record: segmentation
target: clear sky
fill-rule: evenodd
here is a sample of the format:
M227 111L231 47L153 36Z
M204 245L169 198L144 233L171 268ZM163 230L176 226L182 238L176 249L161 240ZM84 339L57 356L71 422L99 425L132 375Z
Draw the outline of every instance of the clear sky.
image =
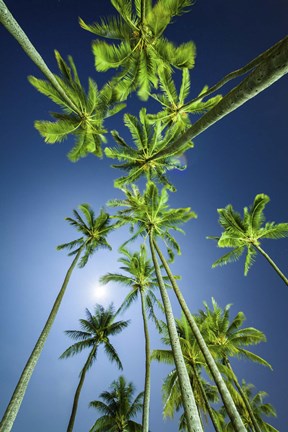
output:
M260 255L246 278L243 274L243 261L212 270L211 265L223 251L204 237L219 234L217 209L230 203L241 212L244 206L251 204L257 193L266 193L272 199L265 212L268 221L288 222L287 189L287 76L210 128L195 140L195 148L187 153L188 169L183 172L169 173L178 191L170 197L171 206L190 206L199 216L184 227L187 236L181 238L182 256L176 258L172 271L182 275L181 287L192 312L197 312L205 299L210 303L212 295L221 306L232 303L231 316L242 310L247 318L245 325L256 327L266 334L268 342L252 349L272 364L273 371L246 361L233 361L240 379L244 379L270 395L267 399L277 410L278 418L270 422L281 432L287 431L287 367L288 289ZM4 411L22 369L48 315L71 260L65 253L56 251L57 245L75 238L75 233L65 220L80 203L89 202L97 212L110 199L121 195L113 186L113 179L121 175L110 167L111 161L97 159L91 155L75 164L68 161L65 154L71 149L71 141L50 145L45 144L33 126L33 121L48 119L55 106L28 83L27 75L42 75L2 26L0 32L1 157L0 162L1 190L1 247L0 334L1 338L0 399L0 414ZM98 279L103 273L117 271L117 249L127 237L124 229L110 236L113 252L98 252L84 269L75 271L53 328L31 381L14 427L13 432L62 432L66 427L79 374L87 353L68 360L57 360L71 342L64 334L64 330L78 328L78 320L85 317L85 308L92 310L96 302L107 305L113 300L118 307L128 291L113 284L107 286L105 295L101 296ZM193 40L197 48L196 64L191 76L191 97L196 96L205 84L212 85L229 72L242 66L286 35L288 18L288 4L286 0L244 0L237 2L226 0L197 0L189 13L174 20L165 35L177 43ZM70 53L73 57L84 85L90 75L101 85L105 82L105 74L95 73L91 46L93 35L78 27L78 15L89 23L114 12L108 0L13 0L7 0L7 5L52 70L57 73L53 52L55 48L65 57ZM125 377L134 382L139 392L143 389L144 349L139 304L135 304L122 318L132 319L130 327L113 339L123 363ZM115 365L111 365L100 350L97 362L88 374L80 400L75 432L87 432L97 417L97 411L87 408L89 401L97 398L119 375ZM177 420L162 422L161 381L170 369L152 363L151 431L177 431ZM288 239L262 242L264 247L287 275ZM137 113L142 104L133 96L128 99L128 112ZM106 125L123 133L121 113ZM160 346L159 337L153 332L153 349ZM179 308L173 303L178 317Z

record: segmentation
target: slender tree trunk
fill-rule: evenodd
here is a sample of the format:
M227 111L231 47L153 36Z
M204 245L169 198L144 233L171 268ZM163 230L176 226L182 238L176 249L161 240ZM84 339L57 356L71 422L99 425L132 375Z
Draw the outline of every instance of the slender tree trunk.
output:
M260 427L255 417L249 401L242 389L241 385L239 383L228 358L224 358L224 363L229 369L232 373L233 381L238 391L242 398L246 408L248 412L252 423L255 430L255 432L262 432Z
M69 421L67 428L67 432L72 432L73 430L76 416L78 405L80 394L82 389L86 374L87 371L95 354L98 345L95 345L91 351L86 362L85 363L83 368L80 374L80 378L74 397L72 409Z
M165 313L166 320L176 369L178 375L179 383L184 409L188 432L204 432L202 427L190 382L189 376L186 367L182 352L171 305L163 280L157 259L154 244L153 235L150 231L149 236L149 240L151 253L156 275L158 282Z
M145 297L142 289L140 289L141 303L142 314L144 331L145 339L145 373L144 396L144 400L142 418L142 422L143 432L149 432L149 422L150 400L151 387L150 358L150 339L148 326L148 322L146 314L145 303Z
M200 389L207 411L208 412L212 423L216 432L222 432L219 428L216 421L213 411L211 408L209 401L206 394L205 389L202 383L197 370L194 364L191 364L192 370L193 368L195 378Z
M158 153L154 159L167 155L171 155L171 152L177 153L183 144L197 136L219 120L235 110L249 100L281 78L283 76L288 73L288 36L276 44L276 48L269 49L270 55L262 62L237 86L233 89L213 108L192 125L188 130L172 143Z
M23 30L19 25L10 12L3 0L0 0L0 21L3 25L8 31L17 41L25 52L44 75L50 82L66 102L67 104L74 112L79 114L79 111L73 101L69 99L65 92L59 84L55 77L46 64L41 56L35 48Z
M236 432L247 432L245 427L229 391L219 371L215 361L209 350L201 333L188 307L180 289L177 284L168 264L156 242L154 241L154 245L156 250L165 269L170 280L176 296L181 307L190 326L201 351L220 394L228 415Z
M39 358L58 311L72 273L76 265L82 250L82 248L80 248L67 272L62 286L52 308L49 316L38 339L30 356L23 370L20 378L16 386L13 394L4 414L4 415L0 424L0 432L10 432L13 426L14 422L19 410L27 388L28 384Z
M274 269L284 282L287 286L288 284L288 280L287 278L282 272L276 264L270 257L260 246L253 244L253 245L255 248L257 250L262 254Z

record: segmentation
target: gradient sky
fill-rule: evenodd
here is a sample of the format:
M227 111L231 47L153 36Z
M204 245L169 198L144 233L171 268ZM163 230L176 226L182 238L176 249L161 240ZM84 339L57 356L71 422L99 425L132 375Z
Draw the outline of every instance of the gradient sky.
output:
M231 317L243 310L247 318L244 326L253 326L265 332L268 342L251 349L272 364L274 371L245 361L233 361L240 380L244 379L270 395L266 400L274 405L279 416L270 422L282 432L287 431L287 369L288 289L260 255L246 278L243 274L243 260L223 268L211 269L211 264L223 253L205 236L219 234L217 209L230 203L241 212L245 205L250 205L257 193L266 193L272 199L265 212L267 220L281 222L288 221L287 190L287 76L210 128L195 140L195 148L187 153L187 171L169 173L179 192L170 195L171 206L190 206L199 216L184 227L186 235L179 238L183 255L176 258L172 271L182 275L181 287L192 312L197 312L204 300L210 303L212 295L222 307L232 302ZM27 75L42 76L35 66L5 29L0 27L1 156L0 160L1 192L1 249L0 334L1 338L0 399L0 413L4 411L23 367L45 322L71 260L65 253L56 251L57 244L72 240L77 236L64 219L81 203L89 202L97 212L109 199L122 196L113 187L113 182L121 173L110 168L111 160L100 160L91 155L73 165L65 156L71 147L71 140L48 146L33 127L34 120L49 119L49 111L55 110L55 105L35 90L27 81ZM62 432L66 427L79 374L88 353L64 361L57 359L72 341L64 335L64 330L78 328L78 320L85 317L85 307L92 311L95 303L120 305L128 291L113 284L107 285L105 297L100 294L98 278L105 273L117 271L117 249L128 236L124 229L109 236L114 252L98 251L84 269L75 271L53 328L32 378L14 427L13 432ZM239 2L227 0L197 0L189 14L176 18L165 35L177 43L193 40L197 48L196 64L191 76L191 98L198 94L205 84L212 85L229 72L242 66L286 35L288 18L288 0L243 0ZM53 52L56 48L65 58L69 53L74 57L83 85L91 75L100 86L105 82L105 74L95 73L91 46L93 35L78 27L78 15L88 22L96 21L100 16L115 13L108 0L7 0L7 5L52 70L57 73ZM126 378L134 382L138 391L142 391L144 367L144 348L139 304L135 304L122 318L132 319L130 327L119 336L112 339L122 360ZM110 365L100 349L97 362L87 375L80 401L74 432L87 432L97 417L97 411L87 408L88 402L96 398L120 375L115 365ZM152 363L151 431L176 432L178 419L162 421L161 382L171 368ZM263 246L287 275L288 239L263 242ZM137 114L142 104L133 96L128 99L128 111ZM121 113L106 125L124 133ZM152 348L160 347L159 338L152 330ZM173 302L176 317L180 315L179 308ZM223 94L232 86L223 88Z

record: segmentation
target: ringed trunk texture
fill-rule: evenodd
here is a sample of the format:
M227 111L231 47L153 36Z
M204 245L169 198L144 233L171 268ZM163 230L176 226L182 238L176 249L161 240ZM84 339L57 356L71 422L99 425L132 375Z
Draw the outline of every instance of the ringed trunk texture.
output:
M240 415L239 414L229 391L216 364L196 323L188 307L180 289L177 284L168 264L156 242L154 240L154 246L170 280L176 296L181 307L190 326L204 358L210 371L221 397L228 415L236 432L247 432Z
M85 379L86 373L91 363L91 361L97 349L97 345L93 347L83 368L80 375L80 379L74 396L73 404L71 413L69 421L67 428L67 432L72 432L73 430L76 416L78 405L80 395L83 385Z
M72 110L76 113L78 113L78 110L74 103L69 99L64 91L46 64L41 56L31 42L23 30L19 25L10 12L3 0L0 0L0 21L3 25L8 31L17 41L28 56L40 70L44 75L50 82L58 92Z
M143 432L149 432L149 422L150 400L151 387L150 356L150 338L149 334L148 323L145 306L145 297L142 289L140 289L142 314L144 331L145 341L145 372L144 395L144 402L143 407L142 422Z
M189 376L186 367L182 352L178 335L171 305L163 280L158 262L157 260L153 237L152 233L150 231L149 236L150 249L155 270L163 303L170 341L179 382L187 425L188 432L204 432L201 423L190 382Z
M55 301L49 316L31 354L23 370L20 378L16 386L13 394L4 414L4 415L0 424L0 432L9 432L12 428L22 402L30 379L37 363L55 319L65 292L72 273L76 265L82 250L82 248L80 248L66 274L63 284Z
M237 86L233 89L213 108L205 114L177 139L173 143L162 150L154 157L156 159L172 152L177 153L177 149L181 149L182 145L191 140L207 129L212 125L228 114L232 112L252 98L270 86L275 82L288 73L288 36L281 41L277 43L275 49L269 49L270 55L262 62Z

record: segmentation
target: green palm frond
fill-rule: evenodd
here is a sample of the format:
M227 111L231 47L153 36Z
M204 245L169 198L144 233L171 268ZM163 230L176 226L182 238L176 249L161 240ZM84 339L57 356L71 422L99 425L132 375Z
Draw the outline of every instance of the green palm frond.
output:
M88 89L87 93L82 86L79 78L75 64L71 56L69 56L67 64L57 50L55 55L60 73L60 75L54 75L58 82L74 105L74 109L66 102L52 85L47 81L38 79L34 77L29 77L29 81L38 91L47 96L63 109L64 113L53 113L51 114L55 121L35 121L35 127L47 143L52 144L63 141L71 135L75 136L75 143L74 147L68 154L68 158L74 162L90 153L100 157L102 156L101 144L106 141L104 134L107 132L104 127L104 119L115 114L125 106L124 104L116 104L118 101L116 94L109 83L104 85L102 89L98 91L97 84L90 78L88 81Z

